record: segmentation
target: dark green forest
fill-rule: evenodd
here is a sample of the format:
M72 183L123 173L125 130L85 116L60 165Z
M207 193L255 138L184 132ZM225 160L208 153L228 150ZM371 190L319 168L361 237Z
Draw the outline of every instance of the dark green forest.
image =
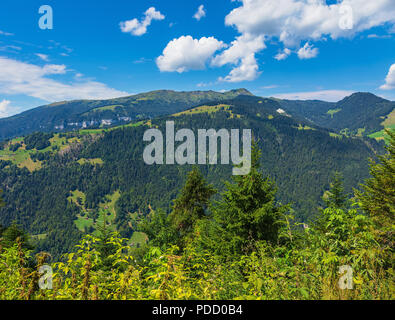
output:
M63 253L68 251L87 233L97 232L99 226L106 224L126 238L141 236L137 231L138 221L153 210L162 210L166 213L171 212L171 204L180 191L192 166L164 165L147 166L144 162L142 156L145 145L142 138L145 131L151 126L164 130L166 120L175 120L176 129L189 128L194 131L201 128L251 128L258 147L263 152L260 160L261 172L275 181L278 187L276 199L282 203L291 205L291 210L298 222L310 223L324 204L322 197L329 188L331 178L336 171L342 173L347 194L368 176L368 157L375 158L377 153L383 152L382 145L371 139L341 136L316 126L307 121L278 113L278 103L270 99L247 96L241 96L234 99L204 104L216 112L196 112L195 108L181 113L111 130L81 131L60 134L58 139L76 139L70 145L60 151L61 144L41 150L53 136L37 133L24 138L25 147L31 154L33 165L41 165L32 171L8 161L0 161L0 186L4 191L5 208L0 209L0 223L5 226L15 223L32 235L36 250L50 252L55 261ZM220 191L224 189L225 183L231 176L232 165L198 165L199 169L207 181ZM143 244L140 238L137 245Z
M370 176L352 198L345 193L341 174L336 172L324 200L324 205L309 226L295 222L289 206L276 200L277 187L273 180L260 172L260 150L254 143L251 169L248 175L235 176L227 182L217 201L212 198L217 192L214 186L207 182L196 166L187 175L186 181L172 205L169 216L162 210L153 210L138 222L137 229L149 233L150 242L141 248L133 248L116 232L111 231L104 224L97 236L85 235L75 248L51 265L54 271L49 289L42 286L40 269L44 264L48 266L50 253L41 252L33 256L28 237L16 224L0 232L0 298L28 300L66 300L185 299L377 299L389 300L394 298L394 274L393 269L395 194L395 133L388 131L390 143L386 154L370 164Z

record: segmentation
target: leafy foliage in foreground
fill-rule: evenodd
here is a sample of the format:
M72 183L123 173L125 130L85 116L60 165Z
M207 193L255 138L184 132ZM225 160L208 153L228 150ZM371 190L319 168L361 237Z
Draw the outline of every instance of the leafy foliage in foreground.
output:
M394 299L393 249L382 241L382 228L388 228L378 222L377 215L366 215L358 208L369 200L369 210L382 203L376 201L378 185L368 182L370 188L360 195L361 203L352 203L351 208L344 208L344 203L336 201L343 198L339 176L335 180L331 189L327 208L323 210L317 222L302 229L297 224L291 225L292 216L286 212L289 207L275 202L275 189L272 181L261 176L257 170L256 151L250 174L236 178L233 184L228 184L220 202L213 206L211 214L201 214L213 190L196 171L192 171L180 196L175 202L174 210L170 216L153 212L150 221L142 221L142 227L156 226L149 245L141 249L132 248L118 234L109 232L103 229L100 237L85 236L72 252L65 255L61 261L52 265L54 272L52 290L38 290L39 270L47 258L45 253L39 253L34 261L29 250L23 248L21 237L13 244L0 249L0 299L158 299ZM343 265L350 265L353 271L353 290L343 290L339 288L339 268ZM394 179L392 167L384 165L380 174L374 175L373 180L383 175ZM179 214L181 218L193 216L193 222L180 228L180 219L174 219ZM191 186L198 186L202 192L187 194L195 189ZM395 136L391 135L391 149L395 146ZM389 222L393 229L393 215L389 215ZM393 162L393 152L386 159ZM387 194L393 196L393 189L389 189Z
M392 268L385 268L386 260L386 252L382 250L373 237L371 220L365 216L356 213L355 208L346 212L329 208L324 211L328 222L325 231L312 228L305 232L289 233L290 238L284 245L271 245L264 241L256 242L250 253L232 256L221 256L189 245L182 251L176 246L170 246L167 250L156 247L148 247L140 251L132 250L125 240L113 235L103 243L100 239L87 235L78 245L75 252L65 255L63 262L54 264L53 290L41 290L37 289L38 269L42 264L43 255L37 255L36 267L29 267L26 262L31 258L29 252L24 251L19 244L3 250L0 255L0 298L5 299L262 299L394 299L393 274ZM352 266L354 273L354 290L340 290L338 286L339 276L338 267L345 264ZM112 247L112 252L108 256L99 248L104 245ZM111 261L111 269L106 269L103 263L106 259Z

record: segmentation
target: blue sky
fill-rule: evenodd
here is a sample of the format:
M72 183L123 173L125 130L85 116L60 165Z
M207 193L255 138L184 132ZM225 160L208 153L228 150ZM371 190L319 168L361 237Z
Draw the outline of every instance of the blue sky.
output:
M320 0L255 0L233 1L229 0L139 1L114 0L110 1L22 0L2 0L0 6L0 117L8 116L30 108L60 100L113 97L160 89L187 90L226 90L243 87L258 95L288 98L337 100L355 91L369 91L395 101L395 0L349 0L345 3ZM50 5L53 11L53 29L40 30L38 22L42 15L38 11L43 4Z

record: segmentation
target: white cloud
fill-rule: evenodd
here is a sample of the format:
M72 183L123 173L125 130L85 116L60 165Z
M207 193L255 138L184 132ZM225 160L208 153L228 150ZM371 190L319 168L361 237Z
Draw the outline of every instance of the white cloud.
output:
M232 42L230 47L220 54L215 57L212 62L212 65L217 66L222 66L226 64L236 64L242 59L252 53L255 53L265 48L264 39L262 36L258 37L253 37L247 34L238 37Z
M48 75L55 74L64 74L67 72L66 67L65 65L61 65L47 64L42 69L44 73L44 74Z
M289 56L292 48L299 48L298 55L302 60L316 57L319 51L307 42L323 40L330 36L333 40L342 37L351 37L360 32L386 23L395 24L395 11L394 0L377 0L373 1L359 0L348 0L343 3L339 2L334 4L328 5L325 0L238 0L242 4L237 8L233 9L225 18L225 24L236 28L242 36L239 37L260 38L267 40L275 37L287 48L274 57L278 60L283 60ZM352 21L352 28L345 28L343 21ZM300 42L306 41L305 47L300 48ZM351 8L352 15L347 15L347 9ZM250 52L255 54L264 48Z
M291 54L291 50L287 48L284 48L284 50L276 55L274 58L279 61L284 60Z
M380 89L384 90L388 90L395 89L395 64L392 64L390 68L385 80L385 84L380 87Z
M256 79L260 73L256 58L256 54L266 48L265 43L273 39L282 43L285 48L273 58L280 60L284 60L294 51L298 53L299 59L308 59L318 56L319 50L313 42L325 40L329 37L333 39L352 37L358 33L379 26L387 25L389 30L395 30L395 11L394 0L377 0L373 1L359 0L349 0L328 5L326 0L231 0L241 2L240 6L232 10L225 18L225 24L236 28L239 34L229 47L212 59L211 66L220 67L227 64L233 65L234 69L225 77L218 80L234 82ZM184 68L184 64L174 62L186 59L185 52L172 52L173 64L177 67L165 67L171 63L159 68L163 71L175 71L182 72L196 67ZM201 70L211 55L207 55L203 63L196 63ZM157 59L158 67L164 58L162 56ZM353 22L348 27L344 21ZM191 56L197 56L190 51ZM304 47L300 45L304 42ZM169 48L169 43L165 50Z
M381 35L373 34L369 34L367 37L367 38L372 39L386 39L391 38L391 35L387 34L388 35Z
M202 18L206 16L206 12L204 8L204 5L200 5L197 11L194 15L193 18L194 18L199 21Z
M4 57L0 57L0 93L9 94L22 94L52 102L61 100L80 99L103 99L129 95L128 93L116 90L108 87L102 83L94 81L82 81L66 83L50 78L51 75L64 75L67 71L65 65L55 65L51 64L41 67L33 64L27 63Z
M49 56L45 54L38 53L34 54L44 61L48 62L49 60Z
M277 85L269 85L265 86L262 86L261 88L266 90L269 89L274 89L280 87Z
M255 57L253 53L250 54L242 59L240 65L232 70L225 78L219 78L220 81L232 82L251 81L256 79L260 74L260 72L258 72L258 65L256 61Z
M200 39L194 39L190 36L182 36L179 38L174 39L168 43L161 56L159 56L156 60L157 65L161 71L173 72L175 71L181 73L190 70L200 70L205 69L206 64L216 51L224 47L223 42L218 40L213 37L203 37Z
M5 100L0 101L0 118L11 116L12 112L10 107L11 101L7 100L3 99Z
M264 40L263 36L254 37L248 34L237 37L231 44L231 46L220 54L214 57L211 64L214 66L222 66L226 64L237 65L225 78L221 78L218 80L232 82L255 80L259 75L258 69L259 69L255 56L255 53L265 48Z
M9 36L13 36L14 34L0 30L0 35Z
M341 100L345 97L351 95L354 91L340 90L321 90L323 91L301 92L289 93L285 93L275 94L274 97L282 99L295 100L320 100L332 102L337 102Z
M145 11L144 16L141 21L141 22L136 19L137 18L131 20L125 21L120 23L120 27L122 31L122 32L129 33L136 36L140 36L146 33L147 31L147 27L151 24L152 20L161 20L165 19L165 16L163 15L153 7L151 7Z
M395 23L395 8L393 0L377 0L373 1L359 0L348 0L344 3L338 3L327 5L325 0L241 0L242 4L241 6L231 11L226 18L226 25L235 26L240 33L249 33L253 35L264 35L270 37L276 37L287 46L297 46L303 40L319 40L328 35L334 39L341 37L348 37L365 30L388 23ZM342 21L347 17L344 9L347 4L352 10L352 19L353 23L350 29L342 28Z
M22 50L23 49L19 46L11 45L0 46L0 51L17 52Z
M309 59L313 58L317 56L319 51L317 48L315 48L307 42L303 47L299 49L297 53L300 60L301 59Z

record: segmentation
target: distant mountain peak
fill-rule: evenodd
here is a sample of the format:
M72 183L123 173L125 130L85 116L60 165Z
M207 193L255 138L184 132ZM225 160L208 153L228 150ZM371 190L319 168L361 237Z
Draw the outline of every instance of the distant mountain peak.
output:
M351 95L344 98L340 101L338 102L346 101L364 99L365 101L368 100L373 100L376 102L385 101L389 101L372 93L368 92L356 92L352 94Z
M230 92L239 94L240 95L248 95L253 96L253 94L251 92L244 88L238 88L240 89L236 89L230 90Z

